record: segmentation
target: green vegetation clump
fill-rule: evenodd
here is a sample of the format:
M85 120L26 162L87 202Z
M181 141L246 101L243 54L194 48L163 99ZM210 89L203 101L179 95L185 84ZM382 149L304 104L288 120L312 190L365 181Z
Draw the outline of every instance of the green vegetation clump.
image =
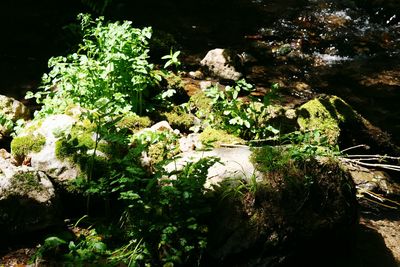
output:
M93 21L89 15L80 14L79 18L83 35L83 40L78 51L66 57L54 57L49 60L49 67L51 71L43 76L42 83L42 90L34 94L29 91L27 98L35 97L38 103L44 104L38 115L55 114L64 113L67 108L74 105L78 105L85 110L94 111L100 114L106 114L110 117L132 111L138 113L142 113L146 103L150 105L149 91L160 78L152 72L153 65L148 62L148 42L152 33L151 28L137 29L131 27L131 22L126 21L122 23L105 23L103 16Z
M190 97L190 98L189 102L188 102L191 109L195 109L196 111L196 115L200 118L208 114L212 111L212 105L213 105L211 100L206 94L204 91L199 91Z
M96 125L92 123L87 122L85 123L75 124L68 133L61 133L61 134L55 145L55 154L58 159L66 159L75 164L79 165L81 170L85 171L86 174L90 176L103 172L107 167L107 158L113 153L114 149L109 143L99 139L96 133Z
M270 138L274 138L280 131L276 129L265 120L268 115L268 107L272 98L275 97L275 92L278 86L272 86L270 93L266 94L262 100L251 95L251 93L255 88L244 80L239 80L235 86L226 86L224 90L221 90L217 85L206 89L206 96L211 99L212 107L211 112L207 117L210 124L225 130L229 133L235 134L246 140L257 140ZM239 96L245 94L246 98Z
M150 118L146 116L139 116L136 114L132 113L132 114L125 116L119 121L117 122L116 127L119 128L124 129L129 129L131 133L135 133L140 130L146 128L150 126L152 122Z
M31 152L38 152L42 149L46 142L46 140L44 136L40 134L35 135L31 134L28 135L20 136L14 138L11 143L11 152L15 158L23 159L26 156Z
M221 144L244 144L244 140L234 135L228 133L224 130L218 129L213 129L212 127L208 127L204 129L204 130L199 136L199 141L200 139L201 143L207 146L211 145L212 146L216 148L221 146Z
M194 116L186 112L181 108L179 106L175 106L172 110L168 112L162 113L163 116L165 116L168 122L171 126L172 128L181 130L182 131L187 132L193 125L194 120Z
M302 131L320 131L323 135L327 137L328 141L331 145L337 144L340 133L340 125L345 122L349 122L355 120L356 114L352 108L340 98L335 96L331 96L329 97L323 97L312 100L301 106L298 111L298 117L297 121Z

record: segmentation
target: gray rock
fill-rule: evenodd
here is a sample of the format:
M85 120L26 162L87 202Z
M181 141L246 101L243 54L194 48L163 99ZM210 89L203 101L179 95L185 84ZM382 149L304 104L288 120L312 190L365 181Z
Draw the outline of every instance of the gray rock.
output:
M235 81L240 79L244 75L237 71L237 64L235 64L234 56L229 50L225 49L221 49L217 48L209 51L206 55L201 61L200 64L208 71L210 75L223 79L233 80Z
M248 181L255 175L257 180L262 180L262 174L256 170L250 160L251 151L249 147L245 146L234 146L232 147L227 147L215 148L210 151L188 151L179 155L178 159L168 164L165 168L167 172L171 172L175 170L180 170L189 162L195 162L204 157L216 157L220 159L220 163L217 163L209 168L207 179L205 187L210 189L213 185L217 185L221 182L227 179L236 179Z
M30 161L32 167L45 173L56 181L61 183L72 180L79 176L81 172L79 166L78 166L67 159L59 159L56 155L56 143L59 139L58 133L68 131L76 121L75 119L67 115L52 115L46 118L45 118L38 128L33 131L34 134L40 134L45 137L46 141L40 152L30 152L28 156L32 159ZM23 136L28 133L22 132L20 136Z
M45 173L38 171L31 167L25 166L16 166L11 163L11 159L0 157L0 237L9 236L20 235L25 233L43 229L58 222L57 217L57 204L55 190L52 183Z

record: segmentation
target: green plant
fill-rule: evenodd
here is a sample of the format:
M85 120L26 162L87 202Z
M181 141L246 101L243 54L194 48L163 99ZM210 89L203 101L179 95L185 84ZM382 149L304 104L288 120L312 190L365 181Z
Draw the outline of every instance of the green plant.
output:
M138 113L142 113L144 104L149 96L149 91L159 77L152 72L153 65L148 63L148 41L151 36L151 28L137 29L131 27L131 22L126 21L122 23L105 23L103 16L93 21L89 15L79 14L83 36L83 40L78 51L66 57L54 57L49 60L49 66L51 71L43 76L41 91L34 93L28 92L26 98L36 97L38 103L44 104L38 115L43 116L47 114L63 113L69 106L77 105L86 110L107 114L111 117L131 111Z
M310 131L303 132L297 131L293 132L280 136L279 140L283 144L291 144L291 153L293 158L301 159L305 159L310 157L323 156L328 156L335 157L341 155L338 145L332 145L329 141L327 137L318 130Z
M105 261L110 254L105 243L103 241L103 237L97 233L96 229L95 229L90 226L86 229L77 226L81 219L88 217L84 215L75 225L70 226L74 234L69 232L59 233L59 236L51 236L46 238L43 243L32 257L31 262L36 262L41 260L45 260L51 263L56 263L65 266L84 266L96 264L96 266L109 266Z
M177 69L181 64L181 63L178 58L181 52L179 51L173 52L171 48L170 53L171 54L163 56L162 59L168 60L167 61L164 66L164 68L168 68L169 66L173 66Z
M0 114L0 129L2 132L2 134L8 134L13 137L17 136L25 125L25 120L23 119L19 119L15 121L14 121L7 116L3 114Z
M127 204L128 208L125 213L124 226L130 239L129 245L134 251L129 252L125 249L116 253L113 257L121 258L125 253L127 262L136 262L132 265L140 263L152 263L156 265L165 264L169 265L174 264L197 264L206 245L207 226L201 222L210 210L203 196L205 191L204 185L207 175L208 168L217 161L213 158L204 158L196 162L187 164L182 170L171 173L159 172L146 179L139 179L137 170L130 170L132 175L116 179L114 183L114 189ZM136 251L142 251L150 254L145 257L139 257Z
M263 100L253 97L249 94L253 91L253 86L243 80L239 80L235 86L226 86L224 90L220 90L218 85L211 87L206 90L206 95L211 98L213 114L210 114L208 118L211 122L211 124L223 126L222 128L245 139L262 139L270 137L279 133L279 131L270 125L268 125L265 119L267 115L267 106L269 105L272 94L275 94L276 87L273 86L271 93L264 96ZM240 93L246 93L247 101L239 97Z

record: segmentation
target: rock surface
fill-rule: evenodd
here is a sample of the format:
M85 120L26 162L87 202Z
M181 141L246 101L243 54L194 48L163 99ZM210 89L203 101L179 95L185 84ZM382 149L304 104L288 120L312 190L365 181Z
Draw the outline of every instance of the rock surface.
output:
M249 181L254 174L259 180L263 179L261 173L257 171L251 162L250 159L251 152L249 147L245 146L237 146L235 147L225 147L215 148L210 151L188 151L180 154L178 159L170 163L165 167L166 171L171 172L175 170L179 170L189 162L193 162L197 161L201 158L208 157L216 157L220 159L220 162L209 168L208 175L205 187L210 188L214 185L217 185L221 182L227 179L240 179L244 181Z
M243 75L237 71L234 61L234 57L229 50L217 48L209 51L206 55L201 61L200 64L213 76L217 77L221 79L233 80L235 81L240 79Z
M59 138L56 134L70 129L76 121L74 118L66 115L51 115L38 124L36 129L34 129L32 133L23 132L20 136L31 134L40 134L44 136L46 141L42 149L38 152L31 152L26 156L29 156L31 166L36 169L44 172L53 179L58 182L63 183L63 182L75 179L80 173L79 167L75 164L71 163L68 159L59 159L56 155L56 143ZM27 128L29 132L29 127L27 127Z
M296 266L296 254L303 246L309 246L310 250L323 247L325 243L330 242L334 239L336 234L342 234L356 226L358 221L357 208L357 202L355 198L355 188L350 176L339 167L336 162L314 163L310 162L308 175L313 175L314 181L306 191L300 189L304 185L282 180L278 177L275 186L259 183L255 192L248 191L243 194L236 194L237 190L227 191L227 187L221 186L212 193L216 200L210 220L210 226L208 249L208 266Z
M3 152L0 158L0 237L8 236L21 235L25 233L43 229L58 222L56 215L57 211L55 190L52 183L46 174L31 167L25 166L16 166L11 163L11 157L3 157L7 154Z

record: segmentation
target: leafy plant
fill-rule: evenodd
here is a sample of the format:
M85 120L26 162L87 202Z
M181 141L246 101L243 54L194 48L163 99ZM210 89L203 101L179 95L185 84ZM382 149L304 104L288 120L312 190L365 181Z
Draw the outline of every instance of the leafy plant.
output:
M15 121L14 121L7 116L3 114L0 113L0 126L2 129L0 130L4 133L2 134L8 134L11 136L15 137L21 130L24 126L25 124L25 120L23 119L19 119Z
M128 246L124 249L115 251L113 259L123 259L133 265L140 263L167 264L188 264L197 262L206 245L207 226L201 222L209 211L203 196L205 191L204 186L208 168L215 163L215 159L204 158L194 163L189 163L180 171L168 174L159 172L147 178L143 177L139 178L142 173L137 169L128 168L131 175L116 178L114 184L114 191L120 193L120 199L126 203L127 209L122 219L123 225L129 239ZM141 256L137 253L141 251Z
M262 100L251 96L250 93L254 90L253 86L243 80L239 80L235 86L226 86L224 90L220 90L218 85L211 87L206 90L206 94L212 101L212 110L214 114L209 115L209 119L213 125L221 125L222 128L245 139L263 139L277 134L280 132L265 121L267 113L267 107L270 103L270 99L276 88L271 90L271 95L267 94ZM238 96L244 92L247 99L246 101Z
M89 264L95 264L98 266L105 266L104 261L110 255L106 245L103 241L103 237L99 235L95 229L90 227L87 229L79 228L75 225L73 227L76 233L75 235L63 233L65 234L60 234L61 237L55 236L51 236L45 239L43 245L39 247L39 248L31 259L32 262L39 262L43 260L48 261L51 263L55 262L64 266L86 266Z
M282 144L291 144L291 152L293 158L302 159L306 159L310 157L323 156L340 156L340 151L338 145L331 145L327 137L322 134L319 130L310 131L304 132L297 131L284 135L279 138Z
M80 13L79 17L83 34L83 40L78 51L66 57L54 57L49 60L51 71L43 76L41 90L35 93L27 92L27 98L35 97L38 103L45 104L39 114L41 115L62 113L72 106L77 105L86 110L99 111L103 114L117 115L132 111L141 114L146 99L149 95L149 91L159 77L152 72L153 65L148 63L148 41L151 36L151 28L137 29L132 27L130 22L126 21L122 23L105 23L103 17L92 20L90 15Z
M170 66L175 66L173 67L178 68L181 64L181 63L178 58L181 52L179 51L173 52L171 48L170 53L171 54L163 56L162 59L168 60L167 61L164 66L164 68L168 68Z

